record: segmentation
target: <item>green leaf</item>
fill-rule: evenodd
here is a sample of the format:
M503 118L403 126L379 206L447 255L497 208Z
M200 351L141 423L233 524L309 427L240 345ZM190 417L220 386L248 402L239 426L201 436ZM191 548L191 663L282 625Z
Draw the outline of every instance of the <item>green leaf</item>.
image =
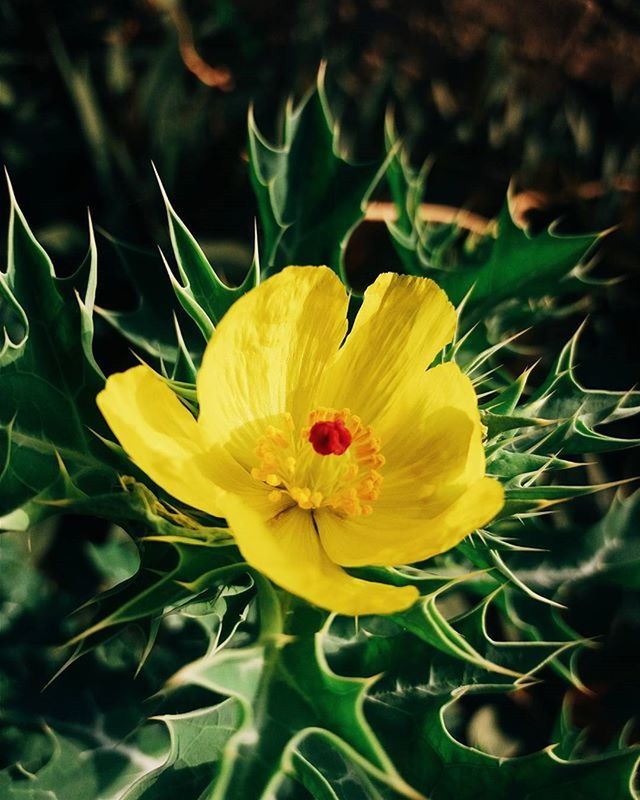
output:
M190 539L164 533L161 537L145 539L141 555L140 568L132 578L93 599L90 604L97 609L97 620L74 637L68 644L81 644L81 649L72 655L72 661L105 639L104 634L110 635L131 622L142 622L160 618L168 611L191 603L197 598L218 598L223 590L233 582L240 583L249 571L227 536L219 542L216 537L206 540ZM244 592L251 584L244 578Z
M174 800L177 792L186 797L199 797L211 783L228 740L237 730L241 722L241 712L239 704L232 698L213 707L200 709L182 714L161 715L155 718L166 725L170 738L170 749L165 763L141 776L118 800Z
M368 773L358 761L337 747L331 736L320 730L309 734L295 745L287 757L298 781L308 789L312 797L318 800L401 800L404 795L395 791L389 786Z
M369 681L339 676L330 670L322 653L322 634L308 635L310 609L298 605L298 611L288 610L299 618L290 622L292 635L286 633L265 644L239 650L229 649L207 656L182 669L172 680L171 685L193 684L236 699L242 708L242 725L227 745L211 799L247 796L267 799L285 779L287 768L299 744L309 736L321 736L378 780L403 796L416 799L421 797L404 783L371 732L362 712L364 694ZM301 617L305 627L295 633Z
M148 675L136 682L130 680L135 662L131 640L118 642L88 658L86 671L76 670L43 692L43 685L60 663L61 653L57 647L66 616L77 601L69 584L55 581L37 565L48 548L48 533L54 537L56 524L52 521L41 527L31 545L23 534L4 533L0 538L0 683L3 699L0 711L0 797L9 800L32 798L66 800L73 797L94 798L115 796L147 770L163 762L169 737L159 724L139 730L144 700L162 683L162 672L149 682ZM79 565L83 544L79 536L65 542L65 557L70 564ZM172 642L177 659L168 663L169 674L186 657L183 643ZM190 657L198 656L204 648L198 648ZM151 673L159 666L155 660Z
M34 774L28 772L17 778L8 771L0 772L0 792L5 800L66 800L72 796L86 798L117 798L124 789L157 765L157 754L153 751L149 753L142 742L131 740L126 743L100 736L100 731L89 729L72 738L45 728L51 743L52 754L47 763ZM157 742L153 742L154 748L158 746ZM91 751L91 743L95 749Z
M354 628L353 620L339 620L311 635L310 608L295 606L288 611L284 635L260 646L252 645L214 652L182 669L169 683L173 687L194 684L236 700L242 708L242 724L227 742L218 773L207 796L213 799L245 795L250 791L256 800L273 796L293 776L319 797L476 798L480 786L497 798L536 797L561 785L566 796L598 798L605 781L613 782L622 797L631 797L627 787L639 755L633 750L564 763L546 751L522 758L498 759L459 744L449 733L443 716L447 707L465 691L490 692L510 690L512 684L505 675L493 677L480 663L469 664L434 650L428 643L384 618L367 618ZM491 651L533 673L557 653L558 643L490 643ZM485 604L460 618L458 624L472 645L486 646ZM341 765L337 774L347 776L349 791L337 794L343 788L322 777L327 760ZM345 656L356 674L347 679L335 670L345 666ZM354 646L367 652L354 662ZM376 674L378 678L361 678L363 667L366 674Z
M417 637L448 656L469 664L487 674L495 673L494 682L500 682L500 676L505 676L511 680L521 680L538 669L547 661L555 657L561 650L574 645L574 641L549 642L539 641L533 645L514 642L500 643L493 640L487 631L487 611L495 595L494 591L473 609L450 621L446 620L438 608L434 597L402 614L393 616L397 622Z
M484 235L468 232L455 223L447 224L431 223L421 218L420 204L423 200L430 166L428 162L419 172L412 168L392 126L388 120L386 139L389 153L388 178L398 211L398 221L388 224L390 235L407 271L411 274L430 277L444 289L453 303L458 306L466 297L465 305L468 310L494 312L500 304L513 298L535 298L549 293L555 297L575 288L579 274L578 266L586 258L603 234L569 236L558 234L554 226L532 237L514 223L507 198L499 215Z
M156 170L156 174L166 209L173 252L178 268L181 280L177 279L165 261L165 265L175 293L182 306L199 328L206 341L210 338L214 328L231 305L240 297L256 285L260 279L260 267L256 248L256 256L242 285L236 288L226 285L218 276L206 257L202 249L173 208Z
M423 198L426 179L432 164L429 158L424 164L420 171L414 170L411 165L408 152L399 139L392 110L388 110L385 119L385 144L388 155L386 177L391 191L391 195L398 211L398 218L390 227L406 245L401 252L409 251L417 245L415 238L412 234L413 222L419 214L419 207Z
M19 320L18 334L14 325L4 329L5 342L0 357L0 373L3 389L0 395L0 514L0 527L13 527L22 529L51 513L51 509L40 501L50 498L54 487L65 497L65 487L70 479L85 492L99 486L106 488L115 481L115 473L109 465L114 459L91 430L105 431L105 426L95 404L96 395L103 385L103 377L93 358L92 347L93 325L92 317L97 267L94 238L90 233L90 257L83 298L74 294L69 281L57 278L51 261L32 233L10 187L11 208L9 226L7 271L0 274L0 296Z
M566 454L607 452L633 446L639 443L640 439L623 439L600 432L597 428L640 413L640 391L620 392L588 389L581 385L575 374L576 357L581 327L563 349L545 381L520 410L524 414L558 422L556 430L546 438L545 447L560 449Z
M483 664L451 657L387 617L332 618L282 594L282 615L263 639L250 608L225 635L220 628L227 616L219 602L200 601L172 612L164 631L187 619L200 620L209 642L206 654L180 667L144 714L127 694L137 683L125 680L119 665L117 639L100 648L104 655L97 675L93 664L86 672L63 676L48 691L56 693L77 685L78 675L112 689L99 702L100 712L72 725L48 718L52 745L48 751L25 733L22 762L30 777L16 765L0 775L0 786L9 800L26 796L67 800L77 785L88 799L116 796L120 800L165 800L180 793L193 798L266 797L298 797L304 786L314 799L373 800L472 798L489 789L497 800L531 796L561 786L566 797L597 797L605 779L619 797L631 797L626 788L638 757L634 750L563 762L546 751L522 758L498 759L460 744L448 730L445 713L458 697L471 690L490 699L493 693L510 691L514 681L506 672L532 674L554 657L561 642L499 642L487 635L486 616L490 601L503 597L501 591L449 622L484 660L508 666L501 675L487 670ZM163 554L176 553L175 545L189 551L174 584L192 592L215 591L215 557L198 574L198 563L209 558L202 543L149 541L157 556L146 565L154 581L162 581ZM212 692L212 702L197 709L163 711L156 706L160 701L178 705L193 684ZM156 667L173 649L160 642L150 657ZM180 629L174 643L190 640ZM144 666L138 680L144 680L152 664ZM130 645L120 650L130 664Z
M379 178L380 164L356 165L346 160L339 152L339 130L330 113L324 86L324 68L319 72L317 89L309 94L296 108L290 102L286 108L280 143L270 144L259 131L252 110L249 115L249 150L252 185L257 198L263 239L263 258L265 275L277 271L288 265L324 264L335 270L346 284L344 251L352 231L364 215L365 205Z
M588 254L601 235L559 236L553 227L532 237L514 224L507 204L497 218L495 231L487 242L487 249L479 263L469 264L458 262L455 269L438 271L435 263L431 276L438 281L454 303L459 303L470 292L469 303L474 306L493 306L502 301L514 296L536 297L548 293L558 296L563 290L562 282Z
M175 331L171 321L176 309L175 296L170 283L167 279L162 260L158 253L130 245L101 230L104 242L111 247L138 297L136 309L129 311L117 311L97 307L96 312L138 349L167 363L175 363L178 353ZM193 350L199 342L194 342L189 336L189 346Z
M436 691L432 693L426 685L418 690L412 687L382 692L368 706L370 718L383 743L407 778L431 800L475 800L479 797L489 796L498 800L510 800L517 797L529 800L555 799L595 800L608 795L619 798L634 798L630 785L638 759L638 751L632 750L567 763L554 755L552 748L520 758L497 758L461 744L447 731L443 716L452 701Z
M586 466L562 456L615 451L636 445L640 440L609 435L606 426L640 413L640 394L636 391L622 392L588 389L579 382L575 373L576 352L580 333L580 328L563 349L541 385L528 397L523 397L528 371L512 382L495 360L501 346L495 345L476 355L467 370L472 370L484 365L488 372L486 383L491 400L485 401L481 412L487 435L485 446L488 473L504 479L506 503L498 517L498 522L508 517L539 512L556 503L612 488L618 484L614 482L593 483L583 468L565 485L559 484L555 472Z
M8 308L8 320L4 328L4 343L0 357L0 374L3 390L0 394L0 530L25 530L39 520L64 511L83 511L128 525L138 523L138 533L177 529L171 522L172 514L178 525L185 525L186 516L168 510L148 489L124 490L123 481L144 477L117 445L108 442L109 431L94 402L105 381L92 353L93 309L97 278L97 253L91 225L88 260L71 279L59 279L48 256L33 235L10 187L11 212L9 224L7 272L0 272L0 299ZM85 286L81 297L73 286L82 280Z
M523 552L504 554L504 558L521 581L538 591L543 591L561 599L565 599L571 588L579 583L594 590L599 585L611 584L622 588L640 590L640 491L627 498L617 497L601 521L588 528L573 526L561 531L539 526L533 520L520 527L519 541L527 545L535 541L543 550L535 555Z

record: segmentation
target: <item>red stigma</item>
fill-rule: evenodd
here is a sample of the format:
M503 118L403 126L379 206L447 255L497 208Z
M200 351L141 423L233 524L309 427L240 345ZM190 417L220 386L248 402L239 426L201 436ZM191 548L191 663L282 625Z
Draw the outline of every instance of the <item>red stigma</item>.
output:
M346 427L341 419L331 421L324 421L316 422L311 428L309 434L309 441L316 452L322 455L342 455L348 448L352 441L352 435Z

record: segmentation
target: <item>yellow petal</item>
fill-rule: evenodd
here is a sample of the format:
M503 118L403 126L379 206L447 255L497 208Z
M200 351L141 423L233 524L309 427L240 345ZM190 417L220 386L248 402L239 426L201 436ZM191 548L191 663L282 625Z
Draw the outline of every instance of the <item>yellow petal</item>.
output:
M396 508L395 513L389 509L381 510L377 503L371 516L341 519L334 514L323 510L315 515L316 521L323 547L332 560L344 566L389 566L415 563L446 551L458 544L467 535L490 521L504 505L504 491L499 481L486 476L473 484L443 511L432 518L420 520L413 516L407 516L401 507Z
M485 460L482 442L482 429L475 391L471 382L455 363L446 363L423 372L417 372L408 380L404 390L391 400L384 414L376 423L375 432L382 442L382 451L386 459L383 490L379 501L384 505L390 501L407 506L411 503L411 499L432 492L434 487L455 482L463 488L483 477L485 472Z
M268 521L239 497L227 495L224 502L225 515L241 553L248 563L283 588L322 608L346 615L384 614L406 609L418 598L416 587L395 587L353 578L328 558L321 545L310 514L297 507L291 508Z
M226 445L240 463L247 467L254 461L253 450L266 425L272 422L277 425L276 415L289 410L300 425L309 411L310 396L328 360L337 350L346 332L347 297L344 288L335 274L326 267L292 267L282 271L239 299L224 316L207 347L197 381L200 416L199 421L215 441Z
M318 396L318 404L333 407L348 407L369 424L375 425L397 394L404 391L407 381L427 368L437 354L453 337L456 323L455 310L442 290L432 280L386 273L380 276L366 291L363 303L348 338L325 372L322 387Z
M147 366L137 366L123 373L114 374L108 378L105 388L97 397L97 403L111 429L130 458L157 484L170 494L185 503L216 516L222 516L219 504L220 491L207 473L208 456L197 422L166 384Z
M430 426L420 438L415 433L415 440L406 442L406 450L399 451L390 446L384 451L386 462L382 470L383 482L375 507L392 512L398 509L418 518L433 517L459 496L468 486L466 471L470 451L480 439L476 434L473 423L465 413L453 408L444 408L427 416L426 420ZM483 469L475 478L483 477Z
M488 518L456 531L440 523L446 513L470 488L485 476L485 463L480 419L475 392L470 381L455 364L447 363L415 375L406 392L394 398L384 415L378 421L375 433L381 431L382 447L386 462L381 471L384 477L379 496L373 505L373 516L356 522L354 529L359 535L352 541L345 541L346 533L338 533L338 526L329 518L327 529L323 531L328 552L340 563L353 564L358 557L358 547L366 554L370 552L367 541L374 547L374 557L402 563L398 555L392 556L387 551L397 540L395 530L405 531L407 541L416 540L421 551L413 560L424 558L450 548L477 526L487 522ZM362 543L361 527L378 530L377 536Z

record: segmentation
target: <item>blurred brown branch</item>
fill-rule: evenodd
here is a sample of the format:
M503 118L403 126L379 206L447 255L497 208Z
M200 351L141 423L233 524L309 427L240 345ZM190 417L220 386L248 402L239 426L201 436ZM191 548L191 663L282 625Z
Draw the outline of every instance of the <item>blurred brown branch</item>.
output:
M148 0L151 6L166 14L173 25L177 34L179 50L185 67L204 84L209 87L225 92L231 91L234 87L234 81L230 70L225 66L213 66L203 59L196 47L191 21L179 0L171 2L164 0Z
M588 181L561 192L552 192L529 189L521 189L510 198L510 210L515 223L521 227L526 227L526 217L533 211L542 211L559 205L572 203L577 199L589 201L601 197L611 191L638 193L640 189L639 182L630 176L618 175L608 181ZM472 232L480 234L489 233L493 220L476 213L458 207L439 204L423 203L419 205L419 216L422 221L445 224L455 224ZM376 201L368 203L365 214L365 220L369 222L395 222L398 218L397 208L393 202Z
M445 205L422 203L419 208L420 218L424 221L447 224L456 223L461 227L480 234L485 234L490 226L492 221L480 215L463 209ZM367 205L365 220L371 222L395 222L398 217L397 209L392 202L372 202Z

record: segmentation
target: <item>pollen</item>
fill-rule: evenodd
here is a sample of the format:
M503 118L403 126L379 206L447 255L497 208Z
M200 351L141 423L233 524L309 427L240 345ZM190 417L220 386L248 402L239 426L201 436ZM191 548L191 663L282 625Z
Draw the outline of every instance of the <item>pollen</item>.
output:
M347 409L318 408L310 414L305 425L298 429L289 413L282 415L282 424L270 424L256 444L255 453L257 464L251 471L252 476L269 490L267 495L270 502L286 507L296 505L305 510L326 509L341 517L369 515L382 487L383 477L380 471L384 464L380 441L369 427Z

